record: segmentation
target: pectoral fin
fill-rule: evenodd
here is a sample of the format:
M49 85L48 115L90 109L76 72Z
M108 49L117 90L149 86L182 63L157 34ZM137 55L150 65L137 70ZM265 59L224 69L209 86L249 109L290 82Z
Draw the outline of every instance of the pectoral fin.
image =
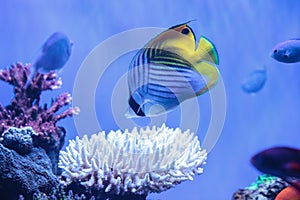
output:
M291 53L289 50L287 50L284 52L284 56L289 57L290 57Z

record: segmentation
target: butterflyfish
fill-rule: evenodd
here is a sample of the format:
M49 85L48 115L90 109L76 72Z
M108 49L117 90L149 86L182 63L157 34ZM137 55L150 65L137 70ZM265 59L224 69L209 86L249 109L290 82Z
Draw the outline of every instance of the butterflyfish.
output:
M133 58L129 67L128 77L129 95L129 108L126 117L156 116L168 112L185 100L203 94L216 85L219 78L219 71L217 67L219 64L219 58L217 50L215 46L210 40L201 35L198 45L196 41L194 32L187 22L172 27L161 33L147 43L143 48L139 50Z

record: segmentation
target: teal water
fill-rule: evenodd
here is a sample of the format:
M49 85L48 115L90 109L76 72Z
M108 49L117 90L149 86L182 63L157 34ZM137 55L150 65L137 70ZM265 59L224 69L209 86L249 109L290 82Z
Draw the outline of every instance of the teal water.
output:
M249 163L249 158L258 151L272 146L281 145L299 147L300 111L300 78L300 64L286 64L280 63L270 58L269 53L276 44L284 40L292 38L299 38L300 32L300 2L296 0L268 0L262 1L256 0L234 1L230 0L174 1L170 0L162 1L157 0L149 1L103 1L75 2L70 0L64 1L30 1L14 0L0 3L0 66L3 68L18 61L25 63L33 61L39 52L39 48L45 40L52 32L59 31L67 33L75 44L71 58L60 74L64 83L61 89L44 95L43 100L49 103L49 98L65 91L72 92L74 80L82 62L94 47L106 39L118 33L135 28L152 27L167 28L194 19L190 24L198 39L202 34L209 38L217 47L220 58L220 64L219 69L224 82L227 99L227 106L226 119L222 134L213 150L209 153L207 163L204 167L204 173L196 177L194 181L187 181L166 192L149 195L148 199L187 199L191 200L208 199L222 200L231 198L236 189L250 185L259 174ZM131 59L132 53L121 57L108 68L100 81L95 95L96 109L96 114L103 130L107 131L119 128L112 114L111 103L112 91L116 83L126 71ZM246 94L241 89L241 83L250 71L266 65L268 77L265 87L255 95ZM198 97L201 113L198 134L202 141L210 119L210 109L209 94ZM77 134L73 119L67 119L59 123L67 129L67 139L74 138ZM0 102L5 105L11 98L11 88L0 82ZM180 110L178 109L168 115L167 125L175 127L180 123ZM91 125L87 121L85 132L97 131L90 129ZM126 102L128 97L117 100L121 102ZM147 125L146 119L138 125ZM82 84L89 84L88 80Z

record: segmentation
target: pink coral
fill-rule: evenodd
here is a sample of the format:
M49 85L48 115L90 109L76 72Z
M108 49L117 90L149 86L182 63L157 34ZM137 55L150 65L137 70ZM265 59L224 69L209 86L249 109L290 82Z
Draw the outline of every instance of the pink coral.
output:
M25 65L18 63L4 70L0 70L0 79L8 83L14 87L14 93L15 95L10 104L4 107L0 103L0 136L10 127L14 127L21 128L27 126L31 126L36 133L35 144L42 147L47 151L48 155L55 152L55 163L57 160L58 152L62 147L64 142L65 134L64 128L56 125L58 121L68 116L71 116L79 112L78 107L70 108L59 114L56 113L63 107L70 104L71 100L70 94L64 93L51 101L51 105L44 104L44 106L40 106L40 97L42 92L48 90L53 90L59 88L62 84L61 80L55 72L49 72L45 74L37 73L35 75L28 85L26 85L28 79L30 75L30 64Z

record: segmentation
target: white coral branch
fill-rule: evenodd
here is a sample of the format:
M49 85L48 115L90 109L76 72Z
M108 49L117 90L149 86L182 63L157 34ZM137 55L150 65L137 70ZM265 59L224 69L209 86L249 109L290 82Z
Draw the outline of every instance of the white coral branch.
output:
M164 125L159 128L154 127L151 129L148 127L139 131L135 127L130 133L127 129L123 134L120 130L109 132L107 136L102 132L94 134L90 138L86 135L80 140L77 136L75 140L71 140L69 145L65 151L61 151L60 156L59 167L63 169L62 178L64 176L63 183L68 184L74 181L80 181L81 184L88 187L103 188L105 192L109 193L120 194L130 193L139 194L147 194L151 192L159 192L164 191L186 180L193 180L193 176L203 173L202 166L205 162L207 155L206 151L201 149L199 141L197 136L189 131L182 132L179 128L175 129L170 129Z

